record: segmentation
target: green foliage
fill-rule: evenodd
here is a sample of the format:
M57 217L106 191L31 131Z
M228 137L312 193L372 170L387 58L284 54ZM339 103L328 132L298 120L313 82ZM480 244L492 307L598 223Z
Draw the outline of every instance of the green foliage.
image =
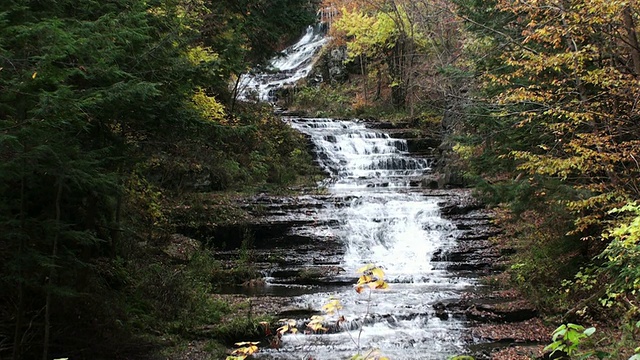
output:
M412 117L406 109L395 108L390 104L384 101L364 103L355 83L348 84L316 87L310 86L301 86L296 89L291 106L292 109L299 110L306 112L311 116L324 117L355 117L368 119L399 120L405 120ZM434 110L428 104L415 104L415 113L422 111L417 117L425 127L435 124L441 120L440 115L433 115Z
M352 90L345 87L303 87L298 89L295 93L293 105L296 109L302 109L304 110L311 109L317 112L312 115L321 117L336 116L352 116L351 105L351 98L348 94L352 94Z
M332 27L332 34L337 44L346 46L349 51L348 56L359 69L361 91L354 101L356 110L383 102L397 110L407 110L412 118L417 109L425 104L441 110L447 96L452 95L461 84L455 84L469 74L463 67L467 67L459 56L463 41L458 19L454 14L455 9L450 1L415 2L402 0L398 1L338 1L338 8L343 4L339 17Z
M552 350L551 355L557 351L561 351L565 353L569 356L578 355L579 346L584 342L584 340L595 333L596 329L593 327L585 329L583 326L569 323L570 324L564 324L559 327L553 332L552 337L553 342L545 347L545 350ZM593 354L584 355L586 354L580 354L583 359Z
M370 15L362 11L348 11L345 7L341 11L342 17L333 25L336 30L344 32L348 38L353 39L347 43L348 57L352 60L360 56L374 57L384 53L383 49L393 47L394 38L397 33L396 26L390 16L383 12L379 12L374 15Z
M211 335L218 339L227 343L233 342L239 339L257 339L263 336L263 328L261 323L269 323L273 320L269 317L264 317L252 318L244 316L234 317L229 321L221 323L213 329Z
M210 269L197 257L182 265L171 264L158 250L172 231L168 208L174 191L213 190L288 184L306 171L312 171L304 140L278 119L261 109L242 117L223 106L230 76L274 52L285 35L298 32L313 17L313 5L306 1L275 1L251 5L256 26L250 34L232 27L243 21L237 17L216 25L210 22L213 8L240 15L247 11L235 2L168 2L128 0L76 2L67 0L45 3L8 0L0 13L0 283L0 328L12 329L0 349L0 357L26 358L47 357L49 347L70 353L88 347L106 357L127 349L132 333L161 329L182 332L202 321L215 321L225 309L207 299L211 288ZM240 45L253 59L223 51L227 44L259 44L252 49ZM281 27L276 14L284 10L293 21ZM255 37L266 32L270 40L260 44ZM204 190L194 174L204 174Z
M471 95L475 101L466 110L466 118L459 130L457 151L466 159L469 178L477 180L480 192L493 203L507 206L513 214L500 239L525 251L514 257L516 261L510 270L514 281L547 302L545 308L572 309L571 302L578 302L577 309L597 308L598 294L605 294L600 302L614 311L624 311L623 320L637 316L638 298L637 239L638 213L635 201L639 198L637 155L639 133L636 128L638 109L628 104L635 103L640 62L637 43L636 3L575 2L540 7L518 2L458 0L458 11L473 34L464 49L473 61L469 62L479 82ZM518 222L530 221L541 230L529 229ZM559 283L571 286L563 296L559 292Z
M629 294L634 297L640 290L640 207L635 201L620 208L614 209L609 212L611 214L620 214L624 216L616 222L612 228L603 234L604 238L610 241L606 248L598 257L604 262L602 266L602 272L605 272L610 280L607 286L607 293L609 298L615 298Z

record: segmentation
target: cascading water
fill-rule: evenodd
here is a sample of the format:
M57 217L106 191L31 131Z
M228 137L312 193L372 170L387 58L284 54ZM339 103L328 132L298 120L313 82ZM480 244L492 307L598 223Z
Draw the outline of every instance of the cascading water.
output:
M306 212L302 215L315 221L292 228L292 235L302 234L319 242L337 239L344 248L344 254L337 261L347 279L356 276L355 270L365 264L371 263L383 268L390 286L388 290L374 292L369 303L368 295L357 294L352 285L316 289L293 299L299 307L319 309L333 297L340 300L344 307L342 314L347 320L339 331L326 334L288 335L284 337L282 349L270 351L260 356L270 359L299 359L307 355L315 359L345 359L357 353L377 348L385 355L393 359L444 359L463 350L462 332L465 326L462 319L441 320L434 313L433 305L440 301L455 298L470 285L469 279L457 278L443 268L434 265L431 260L435 252L445 250L455 244L456 229L454 225L439 215L438 198L426 196L420 188L409 186L430 170L428 160L411 157L407 152L406 142L366 128L361 122L329 119L287 118L292 127L308 135L315 146L319 163L331 176L325 184L332 198L340 200L327 202L323 207L312 213Z
M376 348L391 359L444 359L463 350L464 318L436 316L434 304L456 298L473 283L469 278L459 277L446 270L446 262L433 262L435 254L444 252L455 245L457 231L454 225L440 216L438 203L442 198L428 195L418 186L430 168L429 160L409 155L406 141L392 138L383 132L367 129L363 122L313 118L284 118L292 127L309 136L315 147L318 161L330 176L321 184L328 189L329 195L316 197L299 197L293 202L308 203L308 207L279 208L266 219L272 224L293 224L285 238L262 239L264 248L269 250L265 257L279 256L279 265L272 265L264 293L277 296L289 296L298 307L319 310L332 297L340 300L343 306L341 313L347 321L330 333L285 335L281 349L261 351L257 356L264 359L347 359L357 353ZM272 61L271 66L279 71L245 76L241 79L241 100L273 101L274 90L294 83L308 74L313 64L313 57L326 41L324 34L310 27L300 41L285 51L285 56ZM370 299L354 290L357 268L370 263L383 268L390 286L388 290L372 292ZM321 283L313 285L298 284L294 288L289 274L315 268L315 273L332 270Z
M242 76L239 83L239 99L247 101L253 99L260 101L269 102L275 101L275 91L280 88L293 85L298 81L306 77L313 66L313 60L314 56L322 47L327 41L321 25L308 27L303 37L295 44L286 49L281 56L274 59L270 62L268 71L260 73L247 74Z

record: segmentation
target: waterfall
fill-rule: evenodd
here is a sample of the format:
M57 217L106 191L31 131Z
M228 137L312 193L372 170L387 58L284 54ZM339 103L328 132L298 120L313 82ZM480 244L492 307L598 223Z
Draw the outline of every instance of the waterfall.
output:
M283 118L294 128L308 136L315 148L317 162L329 175L320 185L327 189L328 195L318 198L301 196L294 202L307 203L287 210L277 207L267 222L274 224L292 224L286 236L270 240L270 251L281 257L281 265L274 266L267 275L267 293L288 296L299 308L320 310L330 297L338 298L344 307L342 314L347 321L330 333L284 335L282 348L275 350L265 349L255 356L262 359L297 359L309 357L320 360L347 359L358 353L377 348L390 359L413 359L442 360L463 350L465 320L454 317L443 319L435 314L434 305L439 302L458 298L461 292L474 285L472 280L451 273L442 262L434 262L435 255L454 247L457 234L456 226L440 216L437 196L427 196L419 185L431 168L431 160L409 155L406 140L392 138L383 132L369 129L360 121L316 118ZM268 72L247 74L241 78L241 100L274 102L276 89L291 86L309 74L316 54L327 41L321 26L308 28L306 34L295 44L285 50L282 56L272 60ZM390 289L371 293L370 300L355 291L353 286L356 269L369 262L384 269ZM316 272L331 271L320 285L292 284L290 274L316 267ZM333 9L324 9L318 15L324 22L331 22L336 13ZM278 241L287 245L278 248Z
M387 134L366 128L364 124L354 120L346 120L311 118L284 118L292 127L307 135L314 144L318 163L331 175L325 183L330 200L314 212L306 212L302 215L311 221L291 229L291 235L304 235L320 243L330 240L337 240L344 250L338 262L346 278L356 276L355 270L365 264L372 263L384 269L389 286L389 290L373 292L370 304L365 296L357 293L351 285L319 288L294 298L300 308L321 309L331 296L339 299L344 307L342 313L348 321L339 331L328 334L286 335L283 340L284 347L277 351L266 351L259 358L272 359L294 359L309 354L315 359L346 359L358 352L353 339L360 336L360 351L377 348L386 356L393 359L444 359L463 350L463 333L465 326L463 319L441 319L435 315L433 305L440 301L455 298L472 284L471 280L458 277L431 260L437 251L446 251L456 245L456 226L439 215L438 198L426 195L421 188L416 186L414 181L430 171L429 160L410 156L404 140L390 138Z
M338 9L332 6L328 6L330 7L324 7L318 10L318 12L317 16L319 23L323 25L322 26L326 28L330 28L333 22L334 18L336 18L337 17L339 13Z
M271 60L267 70L259 73L253 72L242 75L239 84L239 88L238 99L245 101L251 101L276 102L276 91L281 88L294 86L298 81L306 77L312 69L316 55L327 41L322 25L308 26L305 34L293 45L284 50L281 55Z

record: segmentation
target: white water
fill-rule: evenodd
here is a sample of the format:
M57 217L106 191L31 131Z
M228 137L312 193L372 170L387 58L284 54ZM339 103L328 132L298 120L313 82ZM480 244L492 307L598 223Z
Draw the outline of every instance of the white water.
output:
M274 359L301 359L307 354L314 359L343 359L370 349L379 348L383 354L393 359L444 359L463 350L462 330L465 326L461 319L441 320L434 315L433 304L439 301L456 298L460 292L470 286L469 280L457 278L444 269L435 266L430 260L436 250L449 248L454 245L456 233L455 226L440 216L436 198L428 197L417 187L411 187L412 181L430 170L428 161L411 157L406 151L406 142L369 129L356 121L292 118L287 121L296 129L310 136L316 148L319 162L332 176L324 183L333 197L346 200L346 204L339 201L330 202L316 212L305 215L324 225L307 225L294 229L295 233L310 235L318 240L338 238L346 249L340 265L345 270L344 277L356 277L356 269L370 262L384 269L390 289L374 291L369 302L367 294L357 294L353 286L344 286L337 289L320 289L315 293L299 296L295 300L300 307L319 309L332 297L339 299L344 307L341 313L349 321L344 325L353 330L329 334L284 336L282 349L269 352L262 357ZM357 325L366 317L365 326Z
M316 27L309 26L304 36L295 44L285 50L283 56L273 59L270 63L270 69L264 73L242 75L239 84L239 94L238 99L247 101L254 99L261 101L274 101L274 91L285 86L293 85L302 78L306 77L313 66L313 57L322 47L328 41L323 33Z
M465 322L461 319L452 318L442 320L435 316L433 305L438 302L456 298L471 285L470 280L457 277L431 261L435 251L451 248L457 239L455 226L440 216L437 198L426 196L417 185L430 170L429 161L410 156L405 140L392 139L382 132L368 129L362 122L344 120L288 118L289 125L310 137L316 149L318 162L331 175L323 182L334 201L299 212L285 215L290 219L305 220L307 225L294 227L291 234L308 237L319 243L338 241L344 250L337 260L344 273L337 277L350 282L357 275L355 270L370 262L384 269L389 289L359 295L351 285L316 287L293 300L300 307L320 310L332 297L338 298L344 307L341 313L346 319L342 331L330 334L285 335L281 350L262 350L257 357L265 359L347 359L359 352L364 354L371 349L380 349L381 353L392 359L423 359L442 360L463 351ZM281 72L243 76L241 83L243 90L241 100L273 101L274 90L293 84L308 74L311 69L314 56L326 41L323 35L310 28L299 42L286 50L286 56L272 61L271 65ZM336 258L314 258L313 263L334 263ZM286 256L295 257L295 252Z

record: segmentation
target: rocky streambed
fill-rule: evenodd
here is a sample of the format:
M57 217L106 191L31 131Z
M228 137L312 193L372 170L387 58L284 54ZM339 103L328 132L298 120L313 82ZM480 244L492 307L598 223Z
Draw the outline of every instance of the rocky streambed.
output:
M379 348L391 358L443 359L457 353L471 353L478 359L524 359L540 355L541 343L546 343L550 332L536 317L536 310L512 291L495 291L481 279L486 276L494 276L501 271L502 258L514 250L494 247L490 238L500 232L492 223L492 213L476 201L468 189L433 189L442 185L431 181L439 176L433 171L435 144L425 145L422 151L410 153L407 138L393 138L392 134L410 134L411 130L391 129L343 120L291 118L291 124L307 134L315 149L318 162L329 174L321 192L292 196L277 196L262 194L236 203L247 215L241 220L221 224L185 223L178 227L182 236L214 240L217 259L237 264L237 259L260 275L220 289L218 296L231 300L248 299L252 304L246 311L296 319L302 328L311 315L322 313L322 305L331 297L341 299L345 308L343 316L350 321L349 325L325 335L318 334L287 336L281 349L264 351L262 358L277 359L296 358L303 350L318 359L349 357L360 347ZM357 280L355 269L365 263L375 263L387 271L389 291L368 301L357 295L353 286ZM361 328L363 341L354 347L351 332Z
M323 314L322 309L298 301L298 297L350 287L357 282L357 274L342 267L341 260L345 253L344 245L337 237L329 236L320 241L310 234L295 234L297 228L308 226L329 226L339 223L339 219L313 220L313 216L328 202L337 208L346 207L355 198L349 197L339 198L324 194L297 196L273 196L264 194L249 199L239 200L238 206L242 206L251 215L250 220L237 224L212 228L208 236L229 238L225 248L216 250L216 258L233 264L240 257L247 257L247 266L253 267L262 276L225 287L216 296L232 303L249 301L252 305L245 310L248 316L270 315L280 318L298 319L303 323L313 315ZM461 351L474 355L477 359L528 359L542 355L542 344L547 344L552 330L537 318L537 310L513 290L496 290L482 281L482 277L499 275L503 269L503 257L511 254L512 250L496 247L489 239L500 231L492 223L492 213L474 200L469 189L454 189L440 190L422 189L424 196L437 199L441 214L455 226L456 244L448 249L435 250L430 260L438 267L445 268L453 277L467 279L471 285L459 292L458 296L446 297L430 304L423 314L445 323L454 319L464 326L458 333L465 344ZM201 227L192 228L184 227L183 232L203 235ZM242 238L250 240L243 245ZM377 314L382 317L393 314ZM408 318L420 315L412 314Z

